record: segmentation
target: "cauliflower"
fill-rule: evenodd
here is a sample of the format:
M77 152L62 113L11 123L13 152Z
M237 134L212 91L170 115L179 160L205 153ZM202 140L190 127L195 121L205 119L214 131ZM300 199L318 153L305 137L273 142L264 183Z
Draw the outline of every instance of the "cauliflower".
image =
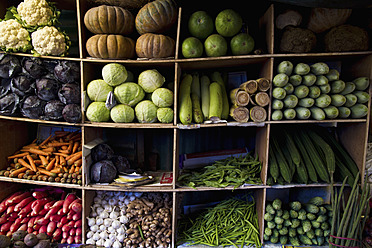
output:
M22 26L17 20L13 19L8 19L10 20L2 21L0 23L0 46L1 50L3 50L7 52L26 52L31 49L30 35L28 31L24 28Z
M20 17L21 20L29 27L36 26L40 26L53 25L55 19L59 17L58 16L56 17L55 9L45 0L25 0L19 4L17 8L17 12Z
M67 52L69 46L68 41L68 37L57 29L56 27L52 26L47 26L40 28L31 34L32 45L36 53L40 55L53 55L55 56L62 55Z

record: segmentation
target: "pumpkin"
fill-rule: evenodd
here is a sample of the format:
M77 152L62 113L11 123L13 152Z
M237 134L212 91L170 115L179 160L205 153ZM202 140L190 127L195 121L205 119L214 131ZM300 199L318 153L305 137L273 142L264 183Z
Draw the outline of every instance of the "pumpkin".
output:
M176 3L172 0L156 0L147 4L141 8L136 16L135 21L135 26L139 34L150 33L162 33L166 31L176 22L177 18L177 10Z
M338 26L345 23L350 16L352 11L352 9L338 9L318 8L313 8L311 11L308 23L308 29L316 33L320 33L325 31L333 27Z
M126 35L132 33L134 29L134 18L133 14L129 11L125 9L120 7L114 6L101 5L90 9L85 13L84 19L84 23L87 29L91 32L95 34L119 34Z
M98 34L89 38L86 43L86 49L88 53L91 57L107 59L110 58L114 59L131 58L135 57L135 43L133 39L119 35Z
M106 5L117 6L129 9L137 9L143 7L147 2L148 4L149 0L90 0L90 2L96 5Z
M138 57L143 58L161 58L170 57L174 56L175 50L175 41L171 37L160 34L145 33L138 38L136 44L136 52Z

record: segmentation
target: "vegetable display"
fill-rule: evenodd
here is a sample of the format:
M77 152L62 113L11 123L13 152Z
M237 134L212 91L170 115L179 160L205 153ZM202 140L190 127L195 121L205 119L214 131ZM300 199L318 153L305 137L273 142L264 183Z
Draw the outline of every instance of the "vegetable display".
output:
M23 0L17 7L12 6L8 9L4 19L0 23L0 31L2 38L0 41L0 49L6 52L21 52L26 53L31 51L35 55L41 55L64 56L68 54L69 47L71 44L70 40L67 34L56 26L60 13L56 8L53 3L45 0ZM15 30L17 33L16 37L14 34Z
M24 243L30 247L34 247L38 241L37 236L41 236L41 234L46 234L51 241L55 241L60 243L77 244L81 243L82 237L82 199L75 193L69 193L57 188L38 188L28 191L18 191L13 193L0 202L1 219L0 230L1 234L11 237L13 234L13 240L20 230L25 231L28 233L24 239Z
M332 205L325 203L323 197L315 196L307 202L293 201L285 204L278 198L266 204L264 219L265 219L264 240L273 243L279 243L283 245L290 244L294 246L307 245L323 246L327 245L331 231L333 216Z
M255 200L251 197L246 196L245 198L234 198L223 200L216 205L205 210L193 217L186 216L180 221L179 228L180 230L178 243L186 243L190 245L226 246L243 247L243 246L253 244L257 247L261 247L258 220Z
M188 186L193 188L205 186L208 187L214 187L221 188L231 186L235 188L239 187L245 184L262 184L261 173L262 163L258 160L258 156L254 157L250 154L236 158L232 156L225 159L217 161L210 165L204 167L198 170L183 170L178 179L178 184Z
M133 122L135 118L138 123L151 123L160 121L162 123L171 123L173 120L173 107L174 96L173 91L163 86L167 79L156 69L148 69L141 72L136 81L132 76L132 72L128 71L123 65L116 63L109 63L104 66L102 70L102 79L97 79L90 81L87 85L87 94L91 102L88 106L86 112L87 119L92 122L107 122L111 120L117 123L126 123ZM145 97L147 93L151 96Z
M364 118L368 112L367 103L369 99L368 89L369 85L369 78L363 76L355 78L351 81L345 81L340 78L340 73L338 70L331 68L324 62L319 62L312 64L300 63L294 64L289 61L281 61L277 67L277 73L272 80L273 86L272 96L273 96L271 120L277 121L282 120L291 120L295 119L304 120L308 119L321 120L343 118L341 119L352 118Z
M338 181L343 181L347 176L347 183L352 186L357 175L358 169L357 165L345 149L336 139L333 134L321 127L309 126L305 128L301 129L291 126L286 128L274 131L270 141L269 162L269 171L268 184L272 184L299 183L304 184L322 182L330 183L332 178Z
M172 214L172 200L170 195L166 193L159 193L123 192L97 191L93 201L92 209L87 220L89 230L86 234L86 244L101 246L109 248L114 248L129 247L133 246L138 247L168 247L171 242L172 232L171 224Z
M0 170L0 175L13 178L51 182L69 183L82 185L82 154L81 135L80 131L73 132L63 131L55 131L54 135L50 135L44 140L40 142L36 140L32 143L24 146L19 150L13 154L7 157L8 161L8 167L4 170Z

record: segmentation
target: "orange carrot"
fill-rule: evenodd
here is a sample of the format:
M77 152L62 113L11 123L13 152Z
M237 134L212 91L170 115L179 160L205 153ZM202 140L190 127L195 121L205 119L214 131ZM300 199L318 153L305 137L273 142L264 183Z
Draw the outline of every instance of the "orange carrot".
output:
M20 158L25 156L30 154L28 153L30 152L24 152L22 153L17 154L10 156L8 156L8 160L16 158Z
M78 142L74 142L73 149L72 148L72 153L78 152L77 151L79 147L79 144L81 143Z
M74 162L75 166L81 166L82 164L82 158L79 159Z
M67 165L71 165L76 161L81 158L82 158L82 151L78 151L80 152L76 152L74 156L70 157L67 161Z
M68 147L69 143L65 142L54 142L52 143L48 143L48 147L57 147L67 145Z
M37 149L33 148L30 148L29 151L30 153L34 153L38 155L48 156L50 153Z
M24 159L20 158L19 160L18 158L18 162L25 167L26 167L31 170L33 170L32 166L27 163Z
M50 152L54 152L55 150L55 148L53 147L50 147L42 149L42 151L49 153Z
M34 162L34 159L29 155L26 156L27 160L28 159L30 166L31 164L32 170L36 172L36 166Z
M67 167L64 167L62 168L66 174L68 171Z
M69 155L64 153L56 152L52 153L55 155L63 156L64 157L68 157Z
M72 164L70 168L69 173L70 174L74 173L75 168L73 164Z
M39 168L38 167L38 171L43 174L48 176L55 177L57 176L57 174L49 171L45 169Z
M80 169L80 167L76 166L74 171L75 173L79 173Z
M60 156L60 163L62 166L66 165L66 160L64 156Z
M62 173L63 171L63 169L59 167L57 167L51 170L50 171L50 172L55 173Z
M74 142L73 141L69 141L69 145L67 149L70 153L71 152L73 147Z
M66 149L67 150L63 150L61 149L57 151L60 153L69 154L70 152L70 151Z
M19 174L24 172L28 170L28 168L26 167L22 167L22 168L14 170L14 171L10 173L9 177L17 177L18 175Z
M47 165L45 169L48 170L52 170L52 168L53 168L56 161L56 158L53 158Z
M39 144L39 146L43 146L44 145L51 139L52 135L49 135L43 142Z
M42 161L40 160L34 160L35 165L42 165Z

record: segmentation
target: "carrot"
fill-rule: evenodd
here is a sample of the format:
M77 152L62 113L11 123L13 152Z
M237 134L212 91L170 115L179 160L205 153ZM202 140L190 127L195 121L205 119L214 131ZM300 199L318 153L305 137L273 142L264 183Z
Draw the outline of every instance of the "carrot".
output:
M67 145L68 147L69 143L65 142L54 142L52 143L48 143L48 147L57 147Z
M70 174L74 173L75 169L74 165L72 164L68 173Z
M69 146L67 148L68 151L71 152L73 147L74 142L71 140L69 142Z
M54 152L55 150L55 148L53 147L50 147L42 149L42 151L49 153L50 152Z
M63 156L64 157L68 157L69 155L64 153L56 152L52 153L55 155Z
M23 172L21 173L19 173L17 177L20 179L23 179L26 174ZM24 168L25 168L25 167L24 166Z
M68 171L67 167L64 167L62 168L66 174Z
M31 170L33 170L32 166L27 163L24 159L20 158L19 160L18 158L18 162L25 167L26 167Z
M66 166L66 160L64 156L60 156L60 164L64 166L65 164Z
M22 167L22 168L15 170L14 171L10 173L9 177L16 177L21 173L23 173L27 171L29 169L26 167Z
M65 149L63 150L62 149L58 150L59 153L63 153L68 155L70 152L69 150Z
M36 171L36 166L34 162L34 159L29 155L26 156L26 157L28 160L33 170Z
M49 171L45 169L39 168L38 167L38 171L43 174L47 176L56 177L57 175L58 174Z
M29 152L25 152L17 154L10 156L8 156L8 160L16 158L21 158L27 155L29 155Z
M34 160L35 165L42 165L42 161L40 160Z
M51 153L45 152L43 151L38 149L32 148L30 148L29 151L30 153L34 153L38 155L42 155L47 156Z
M75 166L75 170L74 171L75 173L79 173L81 167L77 166Z
M78 151L80 152L76 152L74 156L73 156L67 160L67 165L71 165L76 161L81 158L82 158L82 151Z
M78 142L74 142L73 149L72 148L72 153L78 152L77 151L79 147L79 144L81 143Z
M50 169L51 171L54 166L56 161L56 158L54 158L47 164L48 165L44 168L49 171Z
M48 165L48 161L46 157L42 155L39 155L40 160L42 161L42 165L47 166Z
M51 139L52 135L49 135L43 142L39 144L39 146L43 146L44 145Z
M81 166L82 164L82 158L79 159L74 162L75 166Z
M58 173L57 174L62 172L63 170L61 167L57 167L51 170L50 171L50 172L54 173Z
M73 157L78 155L78 154L82 153L82 151L78 151L74 153L73 153L66 157L66 160L68 160Z

